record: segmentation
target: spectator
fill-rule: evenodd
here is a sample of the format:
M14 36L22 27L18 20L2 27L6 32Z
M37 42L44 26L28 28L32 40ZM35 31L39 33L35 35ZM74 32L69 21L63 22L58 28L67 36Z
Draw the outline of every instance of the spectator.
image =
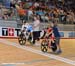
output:
M39 5L38 1L37 3L36 1L34 4L34 7L38 7Z
M64 10L60 10L59 17L59 21L64 24L66 24L66 12L65 14Z
M47 14L45 14L45 22L49 22L49 15Z
M39 12L37 9L36 14L36 15L40 15L40 16L44 14L41 8L41 10L40 10L39 8Z
M26 20L26 11L22 8L21 8L17 5L16 4L16 8L18 12L18 14L21 20Z
M32 20L33 12L33 11L31 7L28 11L28 20Z

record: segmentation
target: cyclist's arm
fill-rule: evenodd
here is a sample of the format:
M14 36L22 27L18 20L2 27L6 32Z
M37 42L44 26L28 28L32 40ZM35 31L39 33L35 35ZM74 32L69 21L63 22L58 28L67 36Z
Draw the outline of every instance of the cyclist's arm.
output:
M27 29L25 25L22 25L21 32L23 32Z
M22 25L21 31L25 30L24 29L24 25Z
M46 34L46 38L47 37L51 34L53 33L53 29L51 32L47 32Z

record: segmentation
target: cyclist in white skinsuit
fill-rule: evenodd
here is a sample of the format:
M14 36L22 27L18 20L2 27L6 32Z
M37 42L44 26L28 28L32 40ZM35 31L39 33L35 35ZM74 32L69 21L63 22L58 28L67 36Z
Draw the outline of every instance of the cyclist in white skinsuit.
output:
M32 24L31 26L28 22L27 24L26 21L24 21L21 29L21 32L24 32L25 35L27 31L30 35L31 33L32 39L33 42L33 29Z

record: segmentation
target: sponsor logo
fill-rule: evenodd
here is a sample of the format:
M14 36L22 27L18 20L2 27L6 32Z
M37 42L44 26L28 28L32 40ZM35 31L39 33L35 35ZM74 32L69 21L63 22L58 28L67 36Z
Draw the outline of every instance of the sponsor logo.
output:
M14 36L14 30L15 32L14 28L8 28L8 36Z
M11 36L15 37L19 36L20 32L20 29L8 28L2 28L2 34L1 32L2 35L0 36Z

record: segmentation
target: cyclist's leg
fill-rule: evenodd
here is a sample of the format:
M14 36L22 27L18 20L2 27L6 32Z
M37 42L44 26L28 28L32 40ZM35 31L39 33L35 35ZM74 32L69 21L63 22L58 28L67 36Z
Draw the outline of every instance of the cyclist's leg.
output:
M33 43L33 38L34 38L33 34L33 30L32 29L29 30L30 32L29 31L30 35L30 42Z
M33 41L33 32L30 32L31 40L32 43Z
M51 42L54 40L50 38L48 40L48 47L51 48Z

